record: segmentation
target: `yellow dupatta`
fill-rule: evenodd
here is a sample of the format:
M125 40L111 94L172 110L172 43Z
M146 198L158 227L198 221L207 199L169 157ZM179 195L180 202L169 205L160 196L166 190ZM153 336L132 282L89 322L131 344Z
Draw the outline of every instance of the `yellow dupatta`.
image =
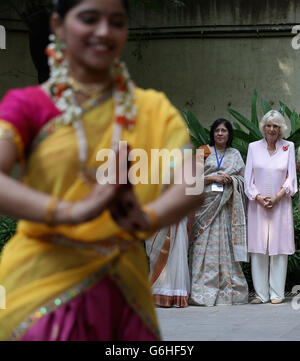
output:
M44 236L58 234L86 245L92 245L102 240L124 234L113 221L108 212L104 212L101 216L90 222L74 226L63 225L50 228L46 224L23 221L19 222L16 235L7 243L1 255L0 272L0 283L7 291L6 310L0 310L0 339L18 339L30 327L42 317L90 287L105 275L109 275L117 284L128 302L154 334L159 338L159 331L148 276L148 266L143 246L138 243L121 253L119 248L105 254L100 254L90 249L57 244L44 240ZM77 139L74 129L70 126L63 126L42 140L33 151L26 164L24 183L39 191L58 196L63 199L73 201L83 199L93 187L78 176L79 165ZM139 110L136 124L133 132L123 128L122 140L126 140L133 148L143 148L150 155L152 149L168 149L181 148L188 140L188 135L183 121L177 111L169 102L163 94L150 90L136 89L136 102ZM99 165L95 158L98 151L105 148L110 148L113 131L113 120L114 109L113 100L109 99L84 115L83 122L88 142L88 167L95 170ZM161 184L137 184L134 189L141 204L147 203L159 196L161 189Z

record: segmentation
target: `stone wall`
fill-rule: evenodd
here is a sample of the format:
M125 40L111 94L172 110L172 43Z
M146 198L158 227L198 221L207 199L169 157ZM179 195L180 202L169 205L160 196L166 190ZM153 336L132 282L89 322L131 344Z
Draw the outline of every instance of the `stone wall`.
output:
M16 87L21 87L37 83L37 75L30 56L28 36L28 30L25 24L20 19L17 12L10 7L8 0L1 0L0 5L0 25L4 26L6 31L6 49L0 49L0 98L9 89ZM18 11L22 11L24 0L22 1L12 1L17 7Z
M249 1L239 0L187 0L185 7L172 11L164 6L158 11L139 9L134 11L131 18L131 39L124 55L135 81L142 87L152 87L166 92L179 109L186 107L194 112L203 124L209 124L218 117L227 117L231 119L226 108L231 107L250 117L251 97L255 89L266 100L279 109L279 100L285 102L300 112L299 96L300 90L300 50L294 50L291 45L292 35L290 31L300 17L300 5L297 1L279 0L262 1L254 0Z
M218 117L230 117L226 108L231 107L249 116L251 105L251 96L255 90L278 109L280 99L300 112L299 96L300 92L300 50L294 50L291 45L292 36L291 29L300 19L300 3L294 0L185 0L186 6L175 10L166 6L165 1L152 0L158 5L156 11L141 7L132 9L130 23L130 38L124 56L133 77L138 85L146 88L151 87L165 92L179 109L186 107L194 112L204 124L208 125ZM35 69L30 58L27 27L21 22L17 12L10 9L7 0L2 0L0 4L0 25L4 25L7 31L6 50L0 50L0 97L10 88L38 83ZM20 12L24 0L13 0Z

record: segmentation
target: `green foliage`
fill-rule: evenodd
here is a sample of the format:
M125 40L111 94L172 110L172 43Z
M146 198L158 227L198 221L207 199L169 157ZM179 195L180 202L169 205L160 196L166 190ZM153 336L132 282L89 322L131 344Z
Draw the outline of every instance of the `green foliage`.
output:
M298 194L294 197L293 202L293 206L294 226L294 234L296 251L295 254L289 256L288 268L288 272L291 273L298 273L299 276L300 274L300 220L298 206L298 202L299 196Z
M0 215L0 252L7 241L15 234L16 230L17 221L9 217L3 216Z
M249 263L241 263L242 269L248 285L248 289L249 293L250 293L254 292L254 288L252 279L251 270L251 262L247 262Z
M182 112L183 117L188 127L189 132L191 141L193 143L194 149L198 149L201 145L208 144L210 138L209 134L209 130L203 127L197 118L191 111L187 109L183 109Z
M294 222L295 246L296 250L293 255L289 255L288 260L288 266L286 284L286 292L290 292L295 285L299 284L300 266L300 220L298 206L298 202L299 198L298 193L293 199L293 208Z

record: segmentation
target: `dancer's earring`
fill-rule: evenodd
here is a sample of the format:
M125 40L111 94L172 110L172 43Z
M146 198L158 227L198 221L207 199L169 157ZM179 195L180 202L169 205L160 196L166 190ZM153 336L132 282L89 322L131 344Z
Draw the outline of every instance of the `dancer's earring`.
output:
M56 62L61 63L65 60L66 54L66 48L65 44L56 37L56 35L52 34L49 37L50 42L46 49L46 54L48 55L49 59L51 59Z
M60 98L63 92L67 89L67 85L68 65L66 55L66 48L65 44L60 41L53 33L49 37L50 42L46 49L46 53L48 57L48 63L50 71L49 83L49 87L51 95L56 98Z

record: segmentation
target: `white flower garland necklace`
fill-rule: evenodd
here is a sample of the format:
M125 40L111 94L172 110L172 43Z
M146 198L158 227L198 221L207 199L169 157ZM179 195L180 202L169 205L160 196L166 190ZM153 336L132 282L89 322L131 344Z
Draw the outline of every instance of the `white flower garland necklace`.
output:
M87 157L87 142L82 122L83 109L76 102L74 91L79 91L78 87L82 86L82 92L91 96L93 94L98 97L103 91L103 86L94 84L88 85L83 85L68 76L68 64L65 46L57 39L55 35L50 35L49 39L51 41L46 50L50 72L49 85L50 93L56 106L63 114L55 121L59 125L72 125L76 130L79 148L80 172L84 179L90 181L91 176L87 176L87 169L86 165ZM115 152L117 151L123 127L127 127L129 130L133 130L137 113L137 108L134 104L134 99L135 85L131 79L125 64L115 60L112 68L113 90L113 97L115 105L115 127L113 135L111 147Z

